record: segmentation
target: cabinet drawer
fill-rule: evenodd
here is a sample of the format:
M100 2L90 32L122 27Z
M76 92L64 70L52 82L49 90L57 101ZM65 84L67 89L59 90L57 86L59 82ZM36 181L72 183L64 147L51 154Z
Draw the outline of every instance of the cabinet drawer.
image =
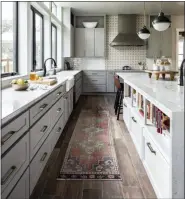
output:
M50 136L49 136L44 143L32 161L30 165L30 174L34 174L35 175L30 175L30 194L31 194L41 174L48 160L51 153L51 147L50 140Z
M2 166L1 175L1 189L4 196L6 197L15 185L20 178L23 173L26 169L29 163L29 133L28 133L9 151L2 159L2 163L1 161Z
M144 130L145 144L145 157L144 161L146 169L149 175L150 179L152 179L153 183L151 184L154 184L156 189L158 193L156 194L160 197L158 198L171 198L170 193L170 169L169 165L164 158L151 138L147 135L145 131Z
M11 193L8 197L7 199L29 199L29 169L27 169L15 187Z
M130 114L130 129L131 135L133 139L134 143L141 158L142 159L144 155L143 139L143 129L141 125L140 125L138 120L132 112Z
M82 87L79 87L75 94L75 104L77 102L82 92Z
M53 150L60 136L63 131L64 127L64 113L63 113L55 126L52 131L51 134L52 138L51 136L51 151Z
M50 128L54 127L53 126L57 121L61 115L64 111L64 100L62 96L51 108L49 111L50 113L49 112L50 116L50 123L52 127Z
M90 76L94 76L99 77L106 78L106 71L83 71L83 75L85 75L82 77Z
M61 86L61 87L57 89L50 94L46 97L34 105L30 110L30 125L31 125L39 119L51 106L53 104L65 93L65 86Z
M83 84L87 85L86 84L94 85L99 84L97 85L102 84L102 85L106 84L106 79L104 78L97 77L93 76L95 77L92 76L90 77L84 77L83 82Z
M94 85L96 86L86 85L87 86L83 85L83 92L106 92L106 85Z
M51 110L50 110L30 129L30 156L31 160L32 158L38 150L45 139L51 130L50 121L50 116Z
M3 153L24 133L28 130L29 126L29 112L27 111L17 118L11 122L6 126L3 129L2 127L1 140L1 153Z

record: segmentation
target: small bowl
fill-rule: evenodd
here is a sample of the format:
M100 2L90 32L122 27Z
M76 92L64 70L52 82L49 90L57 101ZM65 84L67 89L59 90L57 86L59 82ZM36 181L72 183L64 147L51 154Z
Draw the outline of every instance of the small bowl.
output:
M29 83L23 85L13 84L12 85L13 89L16 91L20 91L27 90L28 86L29 88Z
M98 22L82 22L84 27L87 28L95 28L97 26Z

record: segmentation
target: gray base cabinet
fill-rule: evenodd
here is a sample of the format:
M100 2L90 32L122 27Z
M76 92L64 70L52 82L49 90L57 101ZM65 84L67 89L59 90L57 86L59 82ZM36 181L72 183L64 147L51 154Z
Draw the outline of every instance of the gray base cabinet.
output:
M114 79L115 72L113 71L107 71L107 92L115 92L115 88Z
M77 103L79 98L82 93L82 72L81 72L76 75L75 76L75 80L74 95L74 105Z
M104 92L106 92L107 88L107 76L106 71L83 71L83 93Z
M44 169L47 162L59 138L68 119L70 115L73 110L73 88L68 92L66 93L65 85L58 88L47 96L46 96L30 108L24 113L19 116L2 128L3 132L3 143L4 145L1 158L2 164L1 187L2 192L1 197L3 199L28 199L33 191L41 174ZM17 133L12 133L14 129Z

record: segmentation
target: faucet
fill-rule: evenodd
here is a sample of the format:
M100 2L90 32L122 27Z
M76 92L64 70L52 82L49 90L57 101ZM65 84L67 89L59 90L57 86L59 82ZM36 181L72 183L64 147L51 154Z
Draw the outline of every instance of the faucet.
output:
M56 61L52 58L47 58L44 63L44 68L43 66L44 72L43 76L46 76L46 62L51 59L52 60L54 64L54 68L55 68L57 67ZM56 70L54 69L54 73L56 74Z
M184 81L183 83L184 79L183 80L184 73L185 59L184 59L181 64L180 69L180 80L178 81L180 81L179 85L182 86L184 85Z

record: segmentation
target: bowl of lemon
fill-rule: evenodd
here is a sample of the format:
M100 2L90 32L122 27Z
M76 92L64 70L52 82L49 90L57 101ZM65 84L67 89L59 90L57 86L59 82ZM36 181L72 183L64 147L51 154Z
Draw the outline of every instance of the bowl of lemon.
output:
M13 79L11 83L13 88L15 91L20 91L27 90L27 89L29 86L29 84L27 80L21 79L14 79L14 81Z

